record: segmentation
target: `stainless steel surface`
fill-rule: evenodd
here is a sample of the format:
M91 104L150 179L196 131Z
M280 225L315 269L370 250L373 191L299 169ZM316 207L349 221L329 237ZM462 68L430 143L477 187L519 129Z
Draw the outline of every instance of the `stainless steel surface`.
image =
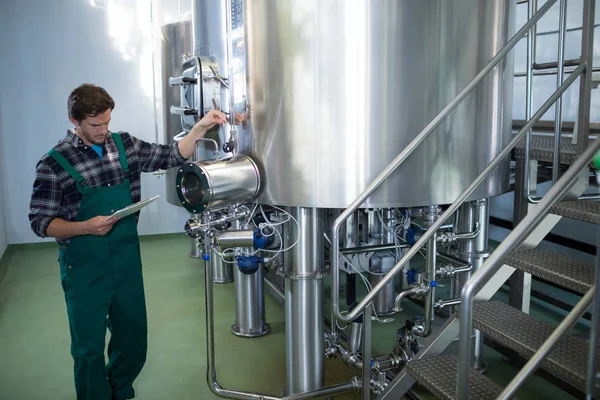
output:
M594 392L594 387L598 380L598 349L600 322L600 249L600 230L596 230L596 245L597 247L595 259L595 279L594 294L592 311L592 322L590 328L590 338L588 346L588 358L586 380L586 400L591 400Z
M372 286L376 285L383 279L383 275L390 271L395 263L395 257L390 255L384 256L376 253L369 258L369 269L371 273L369 276L369 281ZM395 295L395 281L391 281L375 298L373 304L377 316L388 316L395 313L394 307Z
M371 380L371 345L372 327L371 312L372 308L369 304L365 309L363 315L363 331L362 354L363 358L362 379L362 396L363 400L371 400L371 388L370 384Z
M424 1L399 2L394 0L378 1L254 0L245 3L248 58L248 94L253 141L249 152L265 170L266 187L259 199L261 203L330 208L347 207L382 171L393 172L387 166L402 150L402 161L416 146L410 144L420 131L419 143L433 130L432 136L392 176L381 189L369 196L361 207L380 207L451 203L509 140L511 122L513 66L511 55L495 68L487 68L481 76L489 74L478 88L468 84L500 50L513 33L516 4L512 1L474 2L470 0ZM508 189L508 160L504 160L499 167L470 198L481 198L499 194ZM464 97L473 92L461 106L452 99L467 85ZM442 116L430 123L445 106L448 111L457 108L444 122Z
M269 280L265 278L264 281L264 285L265 283L267 293L273 297L276 301L282 305L285 305L285 293L278 288L274 283Z
M395 250L397 247L402 249L410 247L408 244L400 244L397 246L394 244L382 244L384 245L360 246L361 247L344 248L340 249L340 253L344 255L375 252L389 250Z
M464 203L458 211L459 215L458 232L471 232L476 224L479 228L479 233L475 238L458 242L457 255L466 260L472 265L472 273L459 275L457 287L460 293L467 278L481 266L490 253L488 245L489 241L489 203L488 199L482 199L476 201ZM475 330L473 344L473 365L476 370L482 371L486 369L486 363L484 359L484 338L480 331Z
M192 25L190 21L170 24L161 27L162 41L161 70L162 72L162 87L163 135L163 143L168 144L174 143L173 137L182 131L180 117L170 114L170 106L180 102L180 95L179 88L171 88L169 84L169 78L181 74L181 69L182 55L192 52L193 44ZM181 206L176 190L176 184L177 168L167 170L166 178L166 196L169 203L177 206Z
M225 0L226 14L227 60L228 71L227 74L228 78L229 100L230 119L229 130L229 141L233 144L232 152L235 157L237 155L238 151L237 135L235 121L235 94L234 87L235 89L233 50L233 42L234 38L233 25L233 4L234 0ZM225 2L221 1L219 2L222 4Z
M456 377L458 361L457 357L452 354L448 354L429 358L411 361L406 366L407 371L422 385L439 399L448 400L452 400L457 399L456 394ZM502 389L500 386L479 372L473 371L470 375L470 382L468 396L469 400L477 399L486 400L494 399L501 393Z
M361 382L356 376L349 382L324 388L318 390L285 396L280 397L259 393L254 393L250 392L224 388L217 382L217 373L215 363L214 338L214 306L212 273L212 269L208 267L208 263L205 261L206 275L205 281L206 321L207 366L206 380L211 392L217 396L226 398L244 400L299 400L310 399L329 396L346 392L357 392L361 386ZM205 235L206 242L208 242L208 235Z
M339 272L338 268L332 268L332 314L338 320L348 322L355 318L386 284L390 282L402 268L422 247L425 243L445 221L449 219L456 210L495 169L510 153L514 147L550 107L553 103L576 79L586 66L581 65L550 98L542 106L530 121L492 161L476 179L458 197L442 215L407 252L402 258L378 285L350 312L346 315L341 314L339 308ZM341 225L363 202L425 138L467 95L477 84L514 46L527 31L552 5L557 0L548 0L536 15L528 22L486 66L477 76L429 125L376 179L334 222L332 237L332 265L339 265L339 230Z
M559 15L558 48L557 67L557 88L561 86L564 78L564 65L565 37L565 33L567 21L567 4L566 0L560 0ZM562 133L562 97L557 100L555 107L555 120L554 143L553 165L552 174L552 182L554 183L558 180L559 176L560 146L560 141ZM589 64L591 69L593 64Z
M591 88L594 47L595 0L583 0L583 13L581 51L581 60L589 66L589 70L584 71L580 80L579 95L579 107L577 115L577 133L576 137L577 143L577 153L582 154L588 146L589 140L588 134L590 121Z
M289 246L298 240L297 244L290 250L291 254L289 260L285 263L287 270L288 277L285 282L286 356L287 393L294 394L319 389L324 385L323 294L323 280L314 275L324 269L323 244L324 220L323 210L295 207L290 207L289 213L297 220L300 229L291 222L292 230L289 235Z
M357 353L361 351L362 333L363 327L363 323L353 322L351 326L350 338L348 342L348 350L352 353Z
M478 269L462 289L460 311L461 315L460 324L459 363L457 393L457 398L463 398L467 395L468 381L468 375L470 360L470 335L472 324L472 308L474 295L496 274L501 267L504 259L518 248L522 242L537 226L545 217L554 203L566 194L574 183L574 179L582 169L587 167L592 158L600 148L600 141L594 141L563 175L544 197L513 230L488 258L483 266ZM530 127L526 126L522 131L523 134ZM565 82L564 86L570 81L570 77ZM535 120L535 115L531 122Z
M190 258L202 258L202 246L198 238L196 238L192 237L191 239L190 237L190 242L191 246L189 254L188 254Z
M265 316L263 270L262 264L255 273L251 274L242 273L238 267L234 268L235 306L235 321L231 329L232 333L238 336L247 337L256 337L263 336L269 333L270 327L266 322ZM242 253L248 253L252 252L253 248L242 248Z
M580 388L585 388L588 350L588 345L587 341L574 336L561 337L577 320L585 311L593 298L589 292L573 310L571 314L562 321L559 329L544 323L506 304L499 302L477 302L474 307L473 320L473 325L495 341L516 351L524 357L533 359L534 353L541 351L549 356L539 361L542 368ZM529 373L533 373L537 368L538 363L528 365L521 370L529 369ZM517 376L519 380L527 376L520 373ZM552 341L553 348L548 346L548 340Z
M574 201L566 201L555 204L550 210L551 213L572 219L595 224L600 224L600 202L580 200Z
M553 162L553 157L554 139L550 136L544 135L531 135L530 159L534 160L548 162ZM561 146L559 163L569 165L577 158L577 153L575 145L573 145L570 138L561 138L560 145ZM519 143L515 149L515 158L525 158L525 143L523 142Z
M426 284L429 284L429 289L425 298L424 312L425 326L424 336L429 336L431 333L432 324L435 316L434 304L435 300L436 286L433 282L437 281L436 280L437 246L436 234L433 234L427 243L426 254Z
M524 271L565 288L584 294L592 287L594 280L594 265L586 262L544 249L537 248L529 250L518 251L510 255L506 258L505 263L518 269Z
M215 283L219 283L219 284L232 282L234 280L233 263L225 262L222 259L214 250L211 255L210 264L212 269L213 281ZM232 257L225 257L225 260L232 261ZM222 251L222 248L217 250Z
M239 155L238 157L213 163L203 161L186 163L177 169L177 176L176 180L177 194L180 201L188 211L196 213L237 202L247 202L252 200L260 190L261 184L261 177L257 166L252 159L244 155Z
M244 230L231 230L220 233L216 238L216 244L223 248L244 247L252 247L254 244L254 230L248 229Z

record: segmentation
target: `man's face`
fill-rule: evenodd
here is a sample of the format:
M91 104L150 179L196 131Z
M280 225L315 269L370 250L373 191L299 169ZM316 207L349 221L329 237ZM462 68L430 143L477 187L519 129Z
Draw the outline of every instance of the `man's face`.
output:
M70 119L77 129L78 135L86 145L90 145L94 144L101 145L105 142L108 132L108 127L111 120L111 111L109 108L108 110L94 117L88 117L79 122L71 118Z

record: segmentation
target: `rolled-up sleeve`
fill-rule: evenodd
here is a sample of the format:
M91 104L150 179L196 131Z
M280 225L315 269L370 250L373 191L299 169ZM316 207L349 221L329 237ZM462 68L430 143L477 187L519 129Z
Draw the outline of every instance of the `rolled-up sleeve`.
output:
M32 230L38 236L43 237L47 237L47 229L52 220L58 217L62 198L62 189L55 173L45 162L40 162L36 169L35 179L31 196L29 218Z
M135 136L130 136L136 151L141 161L141 168L143 172L153 172L160 169L167 169L179 166L185 162L186 160L181 154L178 147L178 143L174 143L171 145L162 145L149 143L134 137Z

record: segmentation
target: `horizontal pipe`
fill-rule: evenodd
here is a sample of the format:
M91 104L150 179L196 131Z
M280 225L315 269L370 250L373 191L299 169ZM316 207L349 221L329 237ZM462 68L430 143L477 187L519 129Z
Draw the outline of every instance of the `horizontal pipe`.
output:
M414 256L434 233L458 208L466 199L512 150L530 128L521 132L504 148L455 202L425 233L422 237L390 271L365 297L352 311L345 315L340 314L339 303L339 237L339 233L342 223L360 207L398 167L439 125L471 92L496 66L514 47L527 32L554 4L557 0L548 0L540 9L507 43L488 63L477 75L415 138L377 177L355 200L352 204L337 217L333 225L331 242L332 242L331 258L333 267L332 272L332 313L335 318L344 322L352 321L363 311L406 264L410 258ZM577 68L578 72L571 75L565 82L564 88L559 89L556 93L562 94L566 89L581 73L586 68L584 63ZM552 102L542 114L536 113L536 118L532 121L531 126L541 117L555 100Z
M458 265L462 267L468 267L470 268L465 271L471 270L472 264L471 263L454 256L446 253L438 251L437 253L439 258L448 262ZM464 271L459 271L462 272Z
M374 252L389 250L394 250L397 248L406 248L411 247L407 244L400 244L397 246L394 244L385 244L381 245L364 246L348 248L343 248L339 251L344 255L354 254Z
M549 62L545 63L536 63L532 66L534 70L545 70L559 67L559 63L557 62ZM581 60L577 59L572 59L570 60L564 60L563 66L566 67L575 67L579 65Z
M440 300L436 302L435 307L436 308L441 308L451 306L455 306L460 304L461 303L461 299L459 298L453 298L455 299L445 300Z
M213 394L224 398L246 400L300 400L317 398L330 396L347 392L357 391L361 386L360 380L356 379L354 381L336 385L313 391L307 392L284 396L274 396L263 394L226 389L222 388L216 381L212 381L210 387Z

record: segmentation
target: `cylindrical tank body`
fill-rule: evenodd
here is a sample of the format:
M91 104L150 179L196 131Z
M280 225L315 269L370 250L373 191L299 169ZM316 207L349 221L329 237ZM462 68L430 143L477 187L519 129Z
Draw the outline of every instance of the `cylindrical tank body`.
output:
M174 143L173 137L180 133L182 129L181 124L181 117L170 114L170 107L180 103L180 96L179 87L169 87L169 77L181 76L182 70L182 56L187 53L191 53L193 46L192 25L190 21L185 21L166 25L162 27L162 54L161 63L162 73L163 125L163 143L168 144ZM166 187L167 201L171 204L178 206L182 206L176 192L176 184L177 168L172 168L167 171L166 178Z
M248 0L245 5L248 100L253 139L247 150L265 170L265 186L258 201L271 204L333 208L346 207L476 75L503 46L514 31L515 2L510 0L433 0L411 1L383 0ZM406 206L450 203L466 188L511 138L513 60L504 60L363 205L367 207ZM508 158L473 195L472 199L496 196L508 188Z
M211 257L210 263L213 273L213 283L228 283L234 281L234 275L233 268L234 266L232 257L224 256L225 260L224 262L223 258L214 251ZM219 248L219 252L223 250Z
M263 280L264 274L262 263L254 274L243 274L236 265L233 271L234 275L235 297L235 321L231 329L232 333L238 336L247 337L256 337L266 335L270 330L270 326L266 323L264 297L264 284ZM240 221L232 221L232 230L241 230L241 225ZM251 248L241 248L243 253L250 253L254 250Z

